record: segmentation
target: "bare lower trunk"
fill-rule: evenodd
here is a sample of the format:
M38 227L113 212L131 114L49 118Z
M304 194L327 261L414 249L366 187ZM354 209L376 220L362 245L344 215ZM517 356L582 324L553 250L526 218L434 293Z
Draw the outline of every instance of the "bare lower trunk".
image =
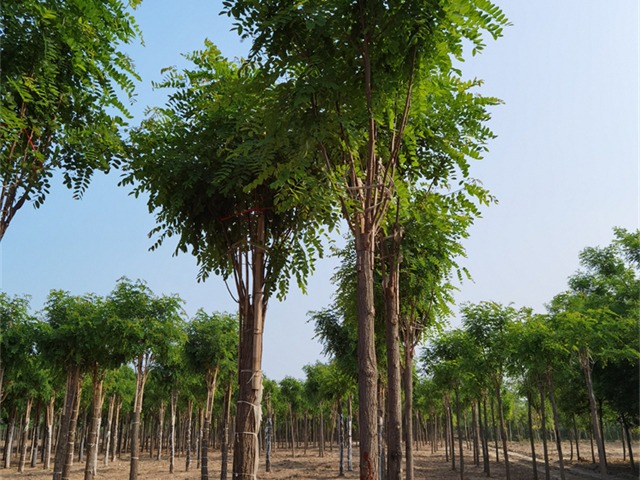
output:
M67 439L67 443L64 463L62 471L62 480L69 480L71 475L71 469L73 462L74 450L78 417L80 408L81 390L81 382L82 378L78 369L77 386L75 389L75 397L73 400L73 408L70 421L69 432Z
M483 471L485 472L486 476L490 476L490 455L488 442L487 429L487 424L488 422L487 417L486 398L483 398L482 402L478 402L478 408L479 426L481 433L481 437L483 457ZM484 418L484 425L482 422L482 418Z
M629 425L625 417L623 417L622 420L624 430L624 434L626 439L629 456L630 464L633 475L637 473L637 468L635 464L633 454L631 437L629 429Z
M50 468L51 454L53 438L53 428L55 412L55 394L52 394L47 405L45 415L45 443L43 447L44 452L43 469L47 470Z
M382 278L385 314L385 333L387 361L387 416L386 420L387 460L387 480L400 480L402 472L402 408L399 321L399 246L400 238L396 224L394 228L394 233L391 240L384 239L380 243L380 249L382 256Z
M534 480L538 480L538 475L536 455L534 436L532 416L531 393L527 390L527 404L528 424L529 434L531 449L532 460L533 472Z
M596 403L591 376L591 364L588 352L580 352L580 360L587 388L591 415L593 433L598 451L599 459L600 474L603 479L607 477L607 469L603 439L600 431Z
M104 465L107 466L109 462L109 457L111 437L111 430L112 426L115 407L116 395L113 393L110 397L108 411L107 422L104 440Z
M545 468L545 479L550 480L550 470L547 440L546 418L545 397L545 391L544 386L541 382L539 386L540 392L540 402L541 424L542 431L543 449Z
M189 472L191 465L192 436L192 428L193 406L193 401L189 398L187 405L187 414L186 435L185 433L186 441L186 450L185 471Z
M353 471L352 452L353 454L352 435L352 396L349 394L347 402L347 428L346 426L347 434L347 471Z
M30 420L32 404L32 398L27 398L26 403L24 417L24 421L22 433L20 454L18 470L19 474L23 472L26 464L27 452L27 447L29 435L30 424Z
M261 422L261 407L263 384L261 365L262 359L263 332L267 301L264 292L266 228L264 214L259 214L253 219L251 241L251 262L248 258L243 266L242 260L234 259L234 270L240 307L240 333L238 359L238 383L239 389L236 418L233 465L233 478L257 478L259 454L259 445L258 434ZM250 291L249 280L254 281Z
M115 462L116 457L119 452L119 447L118 440L119 436L118 433L120 418L120 413L122 405L122 398L118 395L116 402L115 413L115 417L113 430L112 443L112 455L111 460ZM107 450L106 454L108 457L109 453Z
M358 341L357 345L359 396L360 403L359 414L360 466L360 480L377 480L378 470L378 452L377 421L376 417L378 410L377 387L378 380L377 361L375 349L374 323L375 317L373 287L374 282L373 273L374 258L373 243L371 235L356 233L357 307L358 327L357 325Z
M145 385L148 371L145 367L145 355L140 355L137 360L136 389L133 412L133 419L131 425L130 452L131 450L129 480L137 480L139 468L140 442L140 428L141 416Z
M555 400L553 378L552 373L553 372L549 371L547 376L549 389L549 398L551 402L554 424L554 430L556 441L556 445L557 449L561 480L566 480L563 455L562 449L560 432L559 425L559 420L556 402Z
M464 478L464 458L463 443L461 423L461 413L458 388L457 386L454 390L455 395L456 409L457 430L458 436L459 458L459 465L460 479L463 480Z
M95 367L93 374L93 390L92 411L89 435L88 436L88 449L84 475L84 480L92 480L95 474L96 464L96 458L98 443L98 431L100 423L103 397L102 398L103 374Z
M405 432L405 452L406 464L405 469L406 473L405 476L406 480L414 480L414 474L413 439L413 424L412 420L413 404L413 352L411 348L405 345L405 349L404 382L405 393L404 402Z
M164 422L166 406L164 401L161 401L160 403L158 415L158 422L156 442L156 460L161 460L162 456L162 451L164 431ZM150 452L154 449L150 448Z
M174 388L171 393L170 406L170 422L169 445L169 449L170 473L174 473L175 465L175 453L176 431L176 413L178 392Z
M506 480L511 480L509 459L508 455L507 438L505 427L504 415L502 402L501 391L501 386L499 382L495 381L495 386L496 392L498 413L499 417L500 429L500 435L502 442L503 450L503 454L505 462L506 476Z

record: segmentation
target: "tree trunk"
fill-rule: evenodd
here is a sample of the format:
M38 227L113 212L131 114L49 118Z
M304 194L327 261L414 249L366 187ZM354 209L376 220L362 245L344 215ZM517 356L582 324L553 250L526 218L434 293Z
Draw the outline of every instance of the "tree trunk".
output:
M580 455L579 444L580 439L579 434L577 427L577 423L575 417L575 415L572 416L573 422L574 432L576 447L576 456L578 463L581 459Z
M358 364L359 412L360 480L377 480L378 472L378 446L377 423L378 404L377 393L378 376L374 328L375 315L373 286L374 282L373 272L374 264L374 243L375 233L365 226L361 232L355 231L357 283L357 348ZM360 223L365 223L365 218L359 218ZM362 217L362 213L357 216Z
M122 405L122 398L119 396L117 396L115 411L115 416L113 432L112 441L112 456L111 460L115 462L117 454L120 452L119 445L119 437L120 413ZM107 456L109 453L107 451Z
M185 439L186 446L186 450L185 471L188 472L190 471L191 463L192 436L192 428L193 406L193 400L189 399L187 403L187 419Z
M352 397L353 396L349 395L347 401L347 428L346 426L347 434L347 471L353 471L353 465L352 458L353 454L352 435Z
M545 479L550 480L550 469L548 452L547 439L546 417L545 398L545 391L544 386L541 381L539 385L540 395L540 405L542 434L543 448L544 459L545 465Z
M402 472L402 408L400 350L399 329L399 261L400 235L398 231L398 223L393 225L393 232L390 244L386 239L380 240L380 248L382 256L382 285L384 298L385 318L385 332L387 363L387 417L386 421L387 457L387 480L400 480Z
M107 422L104 439L104 466L107 466L109 462L109 457L111 437L112 432L111 431L113 423L113 419L115 407L116 395L111 393L109 400L108 414L107 418Z
M51 454L53 439L53 425L55 413L55 394L52 394L47 405L45 415L45 436L43 448L44 455L43 462L43 469L46 470L50 469Z
M129 480L137 480L139 466L140 444L140 427L144 390L146 379L148 375L147 360L144 355L139 355L137 362L136 389L133 411L133 419L131 425L130 449L131 453L130 470Z
M599 428L599 424L595 398L591 376L591 363L588 352L580 351L580 361L584 376L587 388L592 422L593 433L598 451L599 459L600 474L604 480L607 476L607 469L603 439Z
M174 388L171 393L170 404L170 426L169 443L169 447L170 473L174 473L175 467L176 434L176 415L177 403L178 391Z
M559 425L559 420L556 402L554 392L553 375L550 369L547 373L547 378L549 389L549 398L551 402L552 407L552 411L554 422L554 428L559 464L561 480L565 480L566 479L564 466L564 462L561 441Z
M528 422L529 434L531 449L532 460L533 472L534 480L538 480L538 475L536 455L534 436L533 427L532 414L531 393L527 388L527 406Z
M20 454L19 460L18 471L20 473L24 472L25 464L26 466L27 450L27 446L28 442L29 434L31 411L33 399L28 397L26 401L25 411L24 416L24 422L22 432Z
M508 455L507 437L506 434L504 416L501 393L501 385L499 380L495 378L494 384L496 391L497 404L500 428L500 434L502 442L506 473L506 480L511 480L510 471L510 467Z
M637 473L637 469L634 460L633 454L631 437L629 429L629 424L624 416L622 419L625 437L626 437L628 451L630 464L633 475Z
M8 430L4 448L4 468L8 470L11 466L11 464L13 445L13 441L15 433L15 425L16 421L17 411L16 407L14 406L11 411Z
M321 405L320 410L319 435L319 457L324 457L324 446L325 442L324 423L324 419L322 407Z
M95 474L96 464L96 457L98 445L98 430L100 424L103 398L102 393L103 381L104 377L103 373L99 371L96 364L93 371L93 376L92 383L93 387L92 406L90 429L88 437L88 449L84 475L84 480L92 480Z
M413 480L414 478L413 431L413 422L412 420L413 414L413 350L410 346L405 345L404 354L405 358L403 374L404 374L404 386L405 390L404 405L405 431L405 458L406 462L405 471L405 476L406 480Z
M464 458L463 443L461 423L461 412L459 398L459 393L457 385L454 390L456 406L456 410L457 430L458 436L459 458L459 463L460 467L459 469L460 475L460 479L464 480Z
M488 443L488 425L487 406L486 397L484 397L482 402L484 423L484 428L482 428L483 448L483 459L484 471L486 476L490 476L490 449Z
M343 421L342 400L338 398L337 407L337 425L339 453L339 476L344 478L344 438Z
M238 380L239 390L237 406L233 464L233 478L257 478L259 451L258 433L261 422L261 405L263 389L262 372L261 368L262 362L263 333L267 302L267 298L264 294L265 256L266 233L264 213L258 213L253 221L255 228L251 239L252 259L244 265L240 262L234 263L234 272L237 279L243 275L244 269L251 270L251 274L247 270L245 278L250 276L253 282L252 295L249 295L249 285L237 281L238 298L240 306L240 334L238 358Z

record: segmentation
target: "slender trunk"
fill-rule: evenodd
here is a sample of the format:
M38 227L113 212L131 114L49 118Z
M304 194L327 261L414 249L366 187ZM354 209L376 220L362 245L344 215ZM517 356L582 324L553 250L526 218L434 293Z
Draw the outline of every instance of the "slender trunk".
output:
M634 461L630 431L629 424L624 416L622 419L627 445L631 469L633 474L637 474L637 469Z
M139 467L140 443L140 428L141 416L144 393L144 389L148 372L146 366L148 363L144 355L139 355L137 362L136 389L133 412L133 419L131 424L130 445L131 456L130 459L130 471L129 480L137 480Z
M120 452L119 445L119 437L120 413L122 405L122 398L119 396L117 396L115 411L115 416L113 432L112 441L112 455L111 460L115 462L117 454ZM108 450L105 454L109 455Z
M11 463L13 447L13 441L15 433L15 426L17 414L17 408L14 406L11 411L8 430L4 448L4 468L8 470L11 466Z
M319 455L320 457L324 457L324 445L325 441L324 424L324 419L322 407L321 405L320 410L319 435L320 439L319 440Z
M550 469L548 452L547 439L546 419L545 396L545 391L544 386L541 381L539 385L540 395L540 406L542 434L543 448L545 468L545 479L550 480Z
M484 456L483 461L484 465L484 469L486 476L490 476L490 450L488 442L488 424L487 407L486 396L483 400L483 416L484 420L483 437L483 454Z
M577 423L575 417L575 415L572 416L573 422L574 434L576 446L576 456L578 463L581 460L579 446L579 440L580 440L578 431L577 427Z
M115 394L111 394L109 399L109 403L107 421L104 440L104 466L107 466L109 462L109 456L111 437L111 430L112 426L115 407L116 396Z
M265 437L266 445L265 452L266 472L271 472L271 461L272 439L272 430L273 432L272 423L272 418L269 412L267 419L265 429Z
M25 464L26 466L27 450L27 446L28 442L29 434L31 411L33 399L28 397L26 401L25 411L24 416L24 420L22 432L20 454L19 460L18 471L20 473L24 472Z
M339 452L339 476L342 477L344 476L344 442L343 425L343 421L342 400L338 398L337 417L337 425Z
M295 422L292 409L292 405L289 403L288 407L289 407L290 420L290 424L291 446L291 451L292 457L296 458L295 457Z
M223 430L221 451L221 480L226 480L228 475L227 473L228 469L229 438L230 415L230 411L233 388L231 383L229 383L226 390L223 409Z
M169 447L170 473L174 473L175 466L176 434L176 415L178 391L174 388L171 393L170 404L170 426L169 443Z
M349 394L347 402L347 452L347 471L353 471L353 463L352 458L353 454L352 435L352 396Z
M412 420L413 404L413 349L409 346L405 345L404 356L405 354L404 379L405 394L404 401L404 416L406 420L405 425L405 458L406 462L405 471L405 476L406 480L414 480L414 475L413 434L413 424Z
M500 428L500 434L502 442L506 473L506 480L511 480L510 470L510 466L508 454L507 437L505 427L505 423L504 416L501 393L501 385L499 380L495 378L494 383L496 392L497 404Z
M532 415L531 392L527 389L527 407L528 421L529 435L531 448L531 452L533 468L533 472L534 480L538 480L538 475L536 455L534 436L533 427Z
M561 441L559 425L559 420L556 402L555 399L554 390L553 375L550 369L547 373L547 378L549 389L549 397L552 407L552 411L554 423L554 429L556 441L556 445L558 454L560 473L561 480L565 480L566 479L564 466L564 462Z
M39 400L37 403L34 419L34 426L32 434L31 449L30 455L31 461L30 465L32 469L37 466L39 446L39 429L40 419L41 403Z
M164 430L164 422L166 407L165 402L161 400L159 407L158 417L157 421L158 423L157 427L156 448L156 460L160 461L162 457L162 453ZM153 448L150 448L150 454L153 455ZM153 432L153 427L151 431Z
M459 465L460 479L463 480L464 478L464 460L463 443L461 423L461 413L458 387L456 386L454 390L456 406L456 410L457 430L458 436L459 458Z
M69 480L71 473L71 468L73 464L73 458L77 425L77 422L80 408L81 392L81 383L82 377L78 368L78 373L76 377L75 398L72 399L72 403L73 407L69 427L69 433L67 439L67 445L65 451L66 456L62 470L62 480Z
M480 450L479 445L479 437L478 414L476 405L473 401L471 406L472 412L472 424L473 446L473 451L474 465L479 467L479 454Z
M52 394L47 405L45 415L45 444L43 447L44 454L43 463L43 469L47 470L50 468L51 454L53 438L53 425L55 413L55 394Z
M374 282L373 272L374 262L374 233L363 225L363 231L355 233L356 249L357 293L357 328L358 382L360 406L359 410L360 480L377 480L378 474L378 449L377 420L378 406L377 391L378 377L374 328L375 315L373 286ZM361 223L365 223L364 214L357 214Z
M193 406L193 401L189 398L187 405L187 419L185 439L186 446L186 450L185 471L189 473L191 465L192 433L192 428Z
M394 223L390 244L386 239L380 240L380 247L382 258L382 284L384 297L385 319L385 332L387 363L387 417L386 421L387 459L387 480L400 480L402 472L402 410L400 350L399 329L399 264L400 260L399 251L401 238L398 229L398 224Z
M102 403L102 391L104 375L99 370L97 364L93 371L93 387L92 410L90 428L88 439L88 449L84 475L84 480L92 480L95 474L96 464L96 458L98 443L98 431L101 419Z
M496 462L499 463L499 455L498 438L499 436L498 427L495 420L494 400L492 396L490 399L490 405L492 424L492 433L494 437L494 443L496 459Z
M590 408L593 432L596 441L596 445L598 450L600 473L603 479L607 477L607 469L603 439L599 427L598 417L595 398L591 376L592 367L588 352L581 351L580 354L580 360L587 388Z

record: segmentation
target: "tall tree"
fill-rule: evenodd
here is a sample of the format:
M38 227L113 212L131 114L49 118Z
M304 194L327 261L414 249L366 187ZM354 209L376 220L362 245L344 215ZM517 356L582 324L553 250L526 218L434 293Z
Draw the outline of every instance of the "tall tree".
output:
M463 39L469 39L477 52L484 47L481 31L486 29L496 38L506 20L499 9L488 2L466 1L443 4L428 2L390 2L375 0L352 2L340 0L317 2L237 0L223 2L228 13L238 20L236 27L241 36L254 40L250 56L283 79L281 89L291 95L290 104L308 106L297 123L303 136L318 149L345 218L353 234L356 250L359 383L360 476L364 479L371 480L377 477L377 398L378 376L374 329L374 264L376 235L396 192L396 179L402 159L402 145L426 136L426 132L412 126L413 117L425 106L412 101L414 92L426 88L431 70L450 73L453 57L461 58Z
M282 123L272 79L249 67L242 68L224 59L212 44L207 43L204 50L188 55L196 68L182 72L171 71L161 86L178 89L170 96L167 107L155 111L132 136L134 152L127 183L140 182L135 188L136 193L149 192L149 210L156 214L158 225L152 232L160 235L158 243L168 236L178 236L178 251L192 251L201 267L200 278L205 280L211 272L233 279L235 298L239 305L239 333L238 395L233 475L255 477L258 466L258 431L261 419L262 375L262 347L265 316L269 299L275 294L285 297L291 278L304 288L306 276L314 269L314 258L322 249L318 233L322 225L333 222L327 199L320 189L321 176L311 160L307 145L300 141L293 123Z
M0 83L3 87L0 96L0 170L3 185L0 194L0 242L17 211L30 201L39 208L49 191L54 173L61 170L65 184L79 198L86 189L92 174L96 170L106 172L121 161L124 150L120 132L129 113L119 97L122 91L131 99L137 77L131 61L119 48L121 44L133 42L139 32L132 15L123 2L108 0L75 0L62 2L55 0L9 0L2 3L1 19L3 39L0 46L3 67L0 73ZM136 6L140 0L130 0L129 5Z

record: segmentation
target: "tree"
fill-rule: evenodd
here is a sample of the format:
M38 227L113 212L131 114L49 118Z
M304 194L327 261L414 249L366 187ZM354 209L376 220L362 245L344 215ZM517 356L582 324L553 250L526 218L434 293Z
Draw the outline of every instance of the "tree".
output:
M134 400L131 434L131 453L130 480L137 480L140 448L140 424L145 385L152 367L160 360L167 358L172 346L180 343L184 334L182 300L176 296L156 296L143 281L132 282L126 278L121 278L107 298L108 308L113 315L126 325L126 329L121 338L123 349L127 352L129 360L133 363L136 374L136 392Z
M569 290L554 297L549 306L553 327L559 334L567 351L574 352L584 376L589 402L592 427L598 450L600 473L604 478L607 474L606 456L603 437L600 427L594 390L593 373L595 363L614 364L637 363L640 358L637 341L629 343L630 339L637 338L637 320L640 309L640 281L637 275L639 254L640 232L630 233L622 229L614 229L615 240L608 247L587 247L579 254L581 269L569 278Z
M505 462L507 480L510 480L510 473L503 405L501 390L509 351L508 332L509 326L523 313L510 306L504 306L494 302L482 302L478 304L466 304L461 309L464 328L476 343L481 353L479 359L480 367L488 376L493 386L497 402L500 431Z
M431 2L333 1L277 2L273 1L239 0L224 2L226 11L237 20L236 28L241 35L252 40L251 59L260 63L282 79L281 90L289 95L291 105L307 105L298 122L301 135L317 148L345 219L353 233L356 251L359 381L360 474L363 479L374 479L377 475L377 398L378 376L374 336L374 258L377 233L396 192L396 178L405 159L401 146L427 136L427 132L413 127L413 119L426 105L412 102L414 92L427 89L430 71L451 72L452 56L462 58L462 39L469 39L477 52L483 48L481 30L487 30L496 38L506 20L499 9L488 2L459 2L455 4L435 5Z
M189 324L187 332L188 338L185 348L186 357L191 369L205 379L207 390L207 396L205 407L204 425L202 429L201 450L201 479L206 480L208 477L208 444L209 432L213 410L213 404L216 387L219 377L229 378L237 363L238 327L237 317L227 314L214 313L209 315L202 310L199 310Z
M269 299L275 294L284 297L292 277L304 288L306 277L313 269L315 256L323 251L319 235L322 226L334 220L326 196L320 190L321 179L309 158L308 148L298 137L294 124L281 123L273 79L250 67L241 68L223 58L211 43L207 42L204 50L188 55L196 68L182 72L170 71L161 86L176 89L165 108L158 109L132 134L133 152L125 184L137 182L135 193L149 192L148 210L155 213L158 225L152 233L159 235L158 243L170 236L178 236L177 251L192 251L200 266L200 280L213 273L232 279L239 308L239 331L238 396L234 453L234 475L247 476L256 475L262 390L262 346L265 315Z
M0 242L17 211L30 201L39 208L49 191L54 173L61 170L66 186L73 190L75 198L82 196L94 171L107 171L121 160L124 150L120 132L130 114L119 98L120 91L132 98L136 76L131 60L117 47L135 39L139 32L133 17L122 2L102 0L77 0L62 2L51 0L10 0L4 2L1 15L3 36L0 52L3 62L0 83L3 87L0 96L0 175L3 181L0 196ZM141 0L131 0L130 4L135 7Z

